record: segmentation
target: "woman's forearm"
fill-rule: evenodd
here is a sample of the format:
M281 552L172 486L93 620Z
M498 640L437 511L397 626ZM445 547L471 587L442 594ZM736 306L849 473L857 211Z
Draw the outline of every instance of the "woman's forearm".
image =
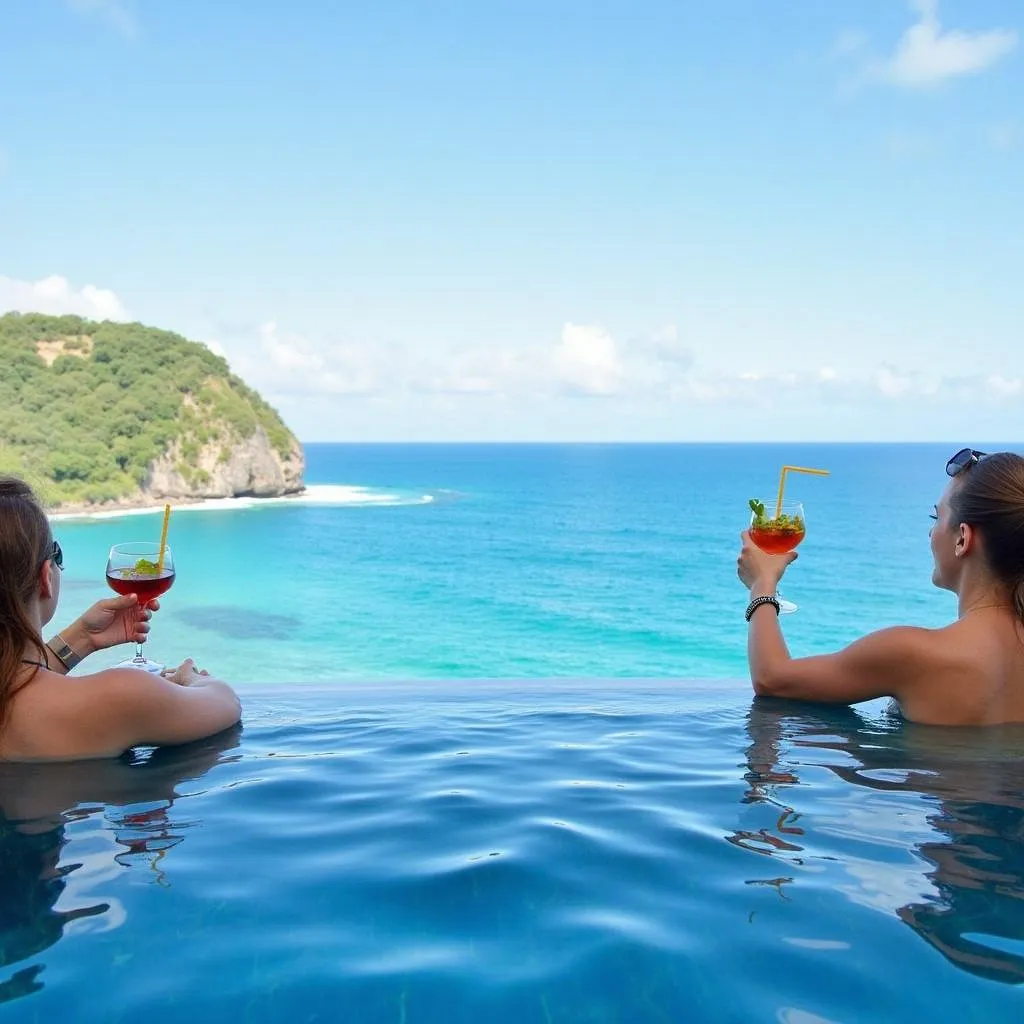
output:
M751 682L756 693L760 695L771 695L773 682L777 677L779 671L791 658L778 620L779 616L771 604L763 604L753 611L748 628L748 659ZM776 596L777 581L766 580L755 583L750 590L751 600L761 596Z
M49 670L62 675L67 674L73 667L90 654L95 653L95 647L88 632L79 619L54 635L44 644L44 654ZM70 660L74 663L69 666L59 655L66 645L72 653Z

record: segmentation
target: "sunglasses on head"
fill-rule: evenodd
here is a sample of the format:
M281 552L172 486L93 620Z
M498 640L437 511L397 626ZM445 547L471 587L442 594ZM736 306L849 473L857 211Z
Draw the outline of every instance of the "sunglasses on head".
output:
M959 473L987 457L987 453L980 452L970 448L964 448L959 451L950 458L946 465L946 472L951 477L956 477Z

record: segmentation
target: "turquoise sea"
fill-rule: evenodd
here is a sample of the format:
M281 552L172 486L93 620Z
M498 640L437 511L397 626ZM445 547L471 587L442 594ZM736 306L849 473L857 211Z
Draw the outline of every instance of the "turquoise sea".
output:
M244 1024L859 1024L864 1021L987 1024L1024 1018L1024 729L956 730L914 726L889 716L881 700L854 710L754 699L744 675L744 595L733 566L748 497L773 494L782 462L829 468L831 477L791 482L806 505L809 535L785 588L802 606L784 625L796 653L823 651L887 622L944 623L953 613L953 598L930 589L927 532L951 446L310 446L310 495L298 502L175 512L171 530L179 577L154 625L153 653L190 654L241 686L243 726L198 744L81 764L0 765L0 1018L31 1024L203 1024L227 1019ZM65 619L99 595L107 545L156 535L159 515L57 522L67 554Z
M189 656L231 681L267 683L353 679L576 677L736 678L745 673L744 592L734 574L739 532L747 523L750 496L774 497L782 464L827 468L830 478L792 476L786 494L804 500L809 534L783 588L802 608L784 623L795 653L827 651L867 630L896 622L937 625L954 615L954 601L930 587L929 513L944 484L944 461L961 443L941 445L309 445L306 501L174 512L169 533L179 575L154 625L149 656L165 661ZM61 615L66 620L106 592L103 579L107 548L115 542L159 537L159 515L58 522L68 564Z

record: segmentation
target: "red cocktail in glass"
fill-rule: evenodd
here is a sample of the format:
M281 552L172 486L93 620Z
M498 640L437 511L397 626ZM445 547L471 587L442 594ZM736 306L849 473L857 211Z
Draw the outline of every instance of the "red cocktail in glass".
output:
M139 542L114 545L110 550L106 572L106 583L117 593L122 595L136 594L138 598L138 615L142 614L148 603L166 593L174 583L175 573L173 559L170 549L165 547L163 561L161 565L159 545L154 543ZM148 660L143 654L142 644L137 643L135 657L122 664L127 667L136 667L152 672L160 672L163 666Z

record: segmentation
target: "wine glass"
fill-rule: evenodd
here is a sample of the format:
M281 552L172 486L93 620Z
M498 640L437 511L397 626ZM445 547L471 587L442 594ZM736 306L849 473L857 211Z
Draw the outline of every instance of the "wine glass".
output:
M172 554L169 547L165 547L162 565L159 564L160 548L157 543L143 542L115 544L109 551L106 572L106 581L111 588L120 595L137 594L136 618L141 616L149 602L159 597L170 589L175 579L175 572ZM142 643L137 643L135 657L122 663L119 667L132 667L158 674L164 666L149 660L143 655Z
M802 503L789 501L783 502L776 516L776 506L755 500L750 502L751 509L750 538L757 547L768 554L785 554L795 549L804 539L806 532L805 516ZM785 599L777 591L776 596L779 601L781 614L795 613L798 607L794 602Z

